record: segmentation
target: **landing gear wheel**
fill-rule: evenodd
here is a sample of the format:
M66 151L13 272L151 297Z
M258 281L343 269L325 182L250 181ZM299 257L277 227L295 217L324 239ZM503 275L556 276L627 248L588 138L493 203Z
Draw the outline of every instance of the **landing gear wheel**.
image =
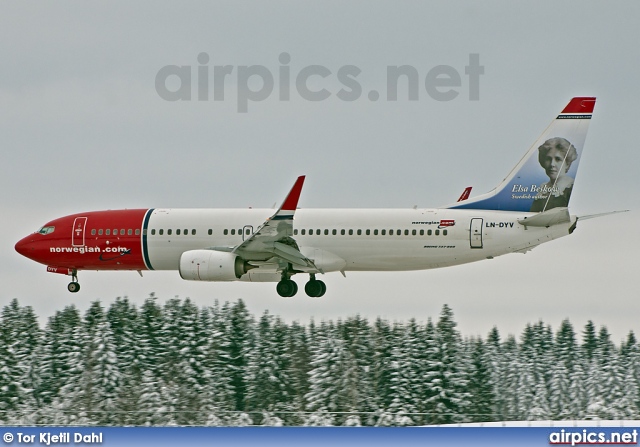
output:
M74 293L78 292L80 289L80 285L79 283L74 281L75 282L70 282L67 287L69 292Z
M298 292L298 287L296 282L290 279L284 279L277 283L276 289L278 294L283 297L292 297Z
M324 282L320 280L311 279L305 286L305 290L306 294L310 297L318 298L323 296L326 291L326 286Z

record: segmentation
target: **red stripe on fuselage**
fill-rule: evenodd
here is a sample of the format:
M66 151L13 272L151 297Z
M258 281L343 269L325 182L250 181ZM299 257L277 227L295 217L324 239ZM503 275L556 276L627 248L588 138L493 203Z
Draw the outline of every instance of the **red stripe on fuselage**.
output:
M16 249L25 256L37 262L50 266L62 267L80 270L146 270L142 250L143 221L147 209L99 211L75 214L56 219L46 224L45 227L54 226L55 230L48 234L33 233L16 244Z

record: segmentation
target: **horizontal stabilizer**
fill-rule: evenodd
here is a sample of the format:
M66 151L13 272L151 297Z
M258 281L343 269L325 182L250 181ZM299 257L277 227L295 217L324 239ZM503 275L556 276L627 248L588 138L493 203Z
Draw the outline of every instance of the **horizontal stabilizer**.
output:
M614 211L608 212L595 214L582 216L578 216L579 221L580 220L585 220L604 216L609 215L620 213L628 212L630 210L616 210L618 211Z
M554 208L538 214L518 220L521 225L536 227L549 227L558 224L570 222L570 216L568 210L565 206L561 208Z

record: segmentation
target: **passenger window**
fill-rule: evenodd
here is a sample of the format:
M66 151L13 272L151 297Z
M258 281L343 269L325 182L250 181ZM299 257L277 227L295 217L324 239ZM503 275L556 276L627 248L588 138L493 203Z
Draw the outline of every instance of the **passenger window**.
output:
M346 233L345 229L342 229L341 231L341 235L345 235Z
M304 229L301 230L301 235L305 235L306 230ZM297 235L297 231L296 229L296 233Z
M381 235L386 235L386 230L384 229L381 230Z
M191 233L192 235L196 235L196 229L192 229Z
M125 234L125 229L120 229L120 235L124 236Z
M294 229L294 235L298 235L298 230L296 229Z
M316 230L316 235L321 235L321 230L319 229Z
M132 229L128 229L127 231L127 235L131 236L133 233Z
M179 229L176 230L176 235L180 235L181 234L181 230Z
M116 236L118 235L118 229L114 229L113 231L113 235Z
M156 234L156 230L154 229L151 230L151 235L155 235Z
M333 235L337 235L337 230L335 229L333 229L332 232Z
M213 232L212 229L209 229L208 231L208 235L212 235Z
M172 229L168 229L167 232L168 235L172 235Z
M414 228L414 230L412 230L412 234L414 237L417 233L417 232Z
M96 235L96 229L92 229L91 231L91 235Z
M394 235L394 230L392 229L389 230L389 235Z
M108 237L110 234L110 229L106 229L105 235L106 234Z
M135 235L140 235L140 229L136 229L135 231ZM145 233L146 235L146 231L145 229Z
M228 229L224 229L223 233L224 235L228 235Z
M159 235L163 235L163 229L160 229L159 231Z
M374 235L378 235L378 229L375 229L374 231Z
M188 229L184 229L183 234L184 235L188 235Z
M440 235L440 230L435 230L435 235Z
M324 232L325 235L328 235L329 234L329 230L327 229L325 229Z
M430 236L432 235L432 231L430 228L427 232L427 235Z
M365 235L370 235L370 229L367 229L365 233L367 234Z
M248 228L246 229L245 230L245 235L250 235L250 229Z
M405 235L409 235L409 230L406 229L405 231Z
M235 235L235 229L231 229L231 235Z
M98 235L103 235L103 229L99 229L98 231Z
M448 231L445 229L442 234L445 236L448 234Z
M424 231L422 228L420 231L420 235L423 236L424 236Z

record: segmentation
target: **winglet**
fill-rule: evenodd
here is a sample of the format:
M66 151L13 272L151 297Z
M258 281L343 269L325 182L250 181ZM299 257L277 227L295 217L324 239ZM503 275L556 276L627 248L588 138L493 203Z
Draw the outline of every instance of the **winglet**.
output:
M467 187L463 192L457 201L458 202L464 201L468 199L470 195L472 188L473 187Z
M302 188L305 178L305 176L299 176L296 181L289 193L284 201L281 206L275 214L273 218L291 218L295 212L301 194Z

